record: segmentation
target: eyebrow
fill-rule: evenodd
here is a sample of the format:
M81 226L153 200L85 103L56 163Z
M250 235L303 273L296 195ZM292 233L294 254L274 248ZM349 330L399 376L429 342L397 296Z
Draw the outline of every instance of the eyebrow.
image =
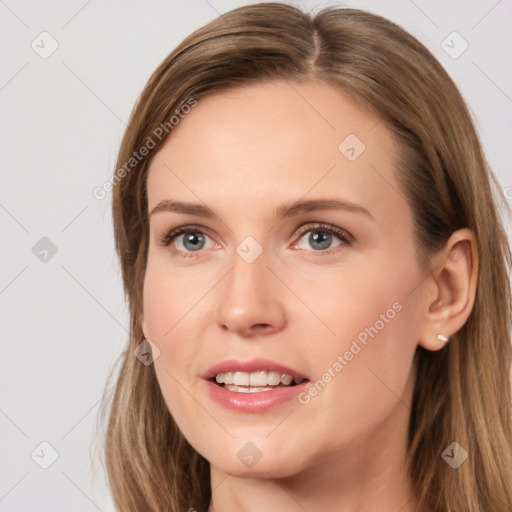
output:
M333 199L319 199L315 200L298 200L285 203L274 210L274 215L280 219L314 211L323 210L342 210L362 214L373 220L375 220L369 211L363 207L350 202ZM188 203L172 200L163 200L156 205L149 214L150 217L158 213L165 212L173 212L209 218L216 217L210 208L200 204Z

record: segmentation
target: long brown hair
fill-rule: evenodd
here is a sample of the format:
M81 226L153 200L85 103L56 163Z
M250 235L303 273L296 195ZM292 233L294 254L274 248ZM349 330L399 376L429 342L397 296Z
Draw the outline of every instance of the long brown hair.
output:
M409 469L421 508L442 512L510 512L512 505L512 421L510 379L511 347L510 247L498 213L499 186L485 158L467 106L452 80L431 53L411 35L385 18L359 10L330 7L313 16L286 4L268 3L241 7L223 15L191 34L160 64L148 81L132 113L119 153L113 190L113 219L116 249L120 260L124 287L130 310L130 337L115 374L111 373L113 396L107 395L102 408L102 419L108 415L105 456L109 482L116 505L122 512L178 512L193 507L200 512L207 510L211 496L208 461L198 454L179 431L162 397L152 365L144 366L134 355L134 349L145 339L139 321L148 245L148 217L145 185L149 163L163 141L173 133L169 121L186 104L210 93L267 80L287 80L290 84L317 79L337 86L380 119L395 137L400 149L398 174L414 214L416 244L422 259L440 249L454 231L464 227L473 230L479 246L479 275L475 305L467 322L442 350L433 352L417 348L417 372L409 430ZM455 440L470 456L458 469L452 469L440 455ZM132 155L150 142L157 143L147 156L131 161Z

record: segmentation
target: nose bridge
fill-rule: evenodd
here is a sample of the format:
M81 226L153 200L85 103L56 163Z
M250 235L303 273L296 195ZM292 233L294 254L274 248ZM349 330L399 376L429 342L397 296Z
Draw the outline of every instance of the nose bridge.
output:
M278 285L274 276L267 266L269 262L268 253L253 239L245 239L237 247L232 259L232 267L219 290L219 299L217 303L216 320L219 325L243 335L248 335L251 331L263 329L267 331L274 331L279 329L284 319L284 311L276 289Z

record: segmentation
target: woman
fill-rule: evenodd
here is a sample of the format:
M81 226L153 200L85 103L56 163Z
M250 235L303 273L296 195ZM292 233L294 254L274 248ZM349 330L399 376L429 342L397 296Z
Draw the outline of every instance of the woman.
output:
M416 39L383 17L352 9L328 8L313 17L285 4L258 4L233 10L188 36L152 74L133 112L119 154L113 192L114 232L131 314L131 336L117 377L107 431L106 462L115 503L121 511L255 510L268 505L281 510L506 512L512 507L510 362L510 251L491 188L497 183L486 161L465 102L441 65Z

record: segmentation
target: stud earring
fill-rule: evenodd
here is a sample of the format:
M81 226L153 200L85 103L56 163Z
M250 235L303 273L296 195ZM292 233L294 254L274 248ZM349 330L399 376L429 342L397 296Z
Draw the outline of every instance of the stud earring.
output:
M442 334L438 334L437 338L441 341L445 343L449 341L449 337L445 336Z

